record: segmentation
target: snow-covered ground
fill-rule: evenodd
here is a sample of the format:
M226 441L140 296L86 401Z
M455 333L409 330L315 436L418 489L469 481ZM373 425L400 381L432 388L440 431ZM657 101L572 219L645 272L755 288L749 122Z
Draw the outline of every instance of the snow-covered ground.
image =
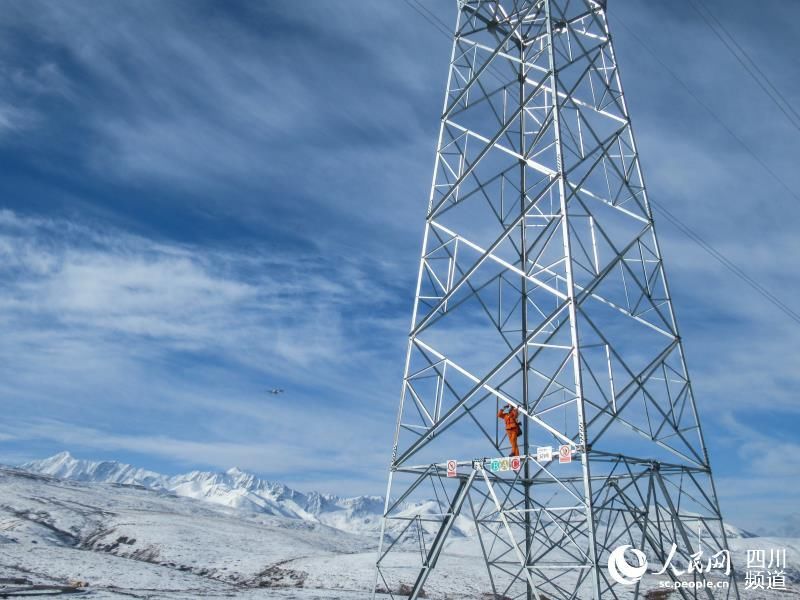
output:
M322 571L336 572L336 561L362 555L365 566L375 559L374 540L303 520L271 516L128 485L62 480L14 469L0 469L0 578L26 577L35 583L87 582L98 597L164 597L187 598L240 595L254 588L263 590L253 597L279 597L272 588L306 587L307 573L291 564L298 560L318 560ZM348 582L348 576L328 583L327 587L338 589ZM365 590L366 582L357 582Z
M0 578L22 578L34 583L59 584L80 581L90 584L86 589L92 598L212 598L216 597L339 600L368 598L374 579L377 531L382 504L381 498L367 497L345 499L323 494L302 494L279 484L271 484L235 469L223 474L199 473L168 477L112 462L77 461L65 453L26 465L24 469L0 468ZM425 585L430 598L481 598L488 587L483 571L475 568L477 548L466 529L454 537L436 570L447 575ZM787 559L796 567L800 551L800 540L738 536L731 540L736 563L742 564L746 549L787 548ZM800 597L794 590L787 592L742 592L742 598L755 600Z
M193 598L204 597L366 599L374 581L376 534L356 534L326 525L304 508L297 516L276 516L269 511L287 513L298 499L290 490L266 512L226 506L218 502L178 496L166 489L149 489L137 484L63 479L15 468L0 468L0 578L26 578L35 583L65 584L76 581L88 582L92 597ZM474 567L471 557L455 556L443 564L463 579ZM364 517L357 514L348 528L363 528ZM471 597L473 588L465 586L453 598ZM346 511L359 513L345 500ZM446 591L432 586L431 593Z

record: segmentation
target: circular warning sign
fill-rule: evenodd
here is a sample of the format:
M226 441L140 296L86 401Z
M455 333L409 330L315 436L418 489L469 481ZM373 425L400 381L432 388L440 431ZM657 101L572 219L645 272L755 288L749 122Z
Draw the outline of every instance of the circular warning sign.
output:
M567 463L571 462L572 458L572 451L570 445L563 445L559 447L559 462L563 463Z
M452 459L447 461L447 477L457 477L457 461Z

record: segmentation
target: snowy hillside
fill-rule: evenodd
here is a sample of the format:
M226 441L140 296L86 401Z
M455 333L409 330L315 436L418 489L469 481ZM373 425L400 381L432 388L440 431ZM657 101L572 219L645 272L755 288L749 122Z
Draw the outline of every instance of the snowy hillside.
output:
M367 598L374 583L375 535L356 535L303 519L269 515L174 495L167 491L116 483L71 481L0 466L0 598L6 581L15 580L36 584L65 585L71 582L85 582L92 598L152 598L189 599L217 597L338 600ZM426 588L431 597L462 599L479 597L488 584L482 571L473 577L475 555L473 548L456 549L439 563L460 583L455 587L449 581Z
M291 567L291 560L315 560L333 564L337 558L362 554L365 566L375 560L374 544L370 539L301 520L257 514L133 486L110 483L82 483L36 475L19 470L0 468L0 579L25 578L34 583L88 582L95 597L160 597L191 598L221 596L254 588L292 588L303 585L316 587L307 572ZM344 575L328 587L348 587L349 579ZM281 597L264 593L257 597Z
M319 493L305 494L234 469L222 474L196 472L169 477L119 463L78 460L66 453L25 465L25 470L0 467L0 598L4 579L26 580L32 583L64 585L71 581L87 581L92 598L166 598L175 599L208 597L324 599L328 600L367 599L374 582L377 530L383 501L378 497L341 498ZM464 519L447 543L437 570L441 577L431 578L425 588L429 598L483 599L490 586L483 569L474 568L482 562L470 522ZM747 549L787 548L787 578L797 582L800 540L760 538L729 526L735 564L744 564ZM794 590L781 593L747 591L741 597L750 600L800 597ZM439 510L435 502L408 505L409 514ZM401 564L416 551L415 541L396 555ZM642 583L655 590L659 581L644 579ZM408 581L416 574L408 570Z

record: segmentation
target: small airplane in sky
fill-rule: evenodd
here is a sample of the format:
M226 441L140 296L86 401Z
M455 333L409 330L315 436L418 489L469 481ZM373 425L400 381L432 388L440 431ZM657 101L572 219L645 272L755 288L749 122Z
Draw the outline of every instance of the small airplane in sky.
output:
M268 389L268 393L273 395L277 395L283 393L284 391L283 389L279 388L274 388L269 390Z

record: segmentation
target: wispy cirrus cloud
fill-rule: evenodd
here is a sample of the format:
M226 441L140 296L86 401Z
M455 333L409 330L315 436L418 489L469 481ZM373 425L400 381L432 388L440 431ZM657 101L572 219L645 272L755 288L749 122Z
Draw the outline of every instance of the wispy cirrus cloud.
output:
M796 499L800 492L800 484L795 475L800 469L800 446L793 435L778 428L748 425L747 420L736 417L732 411L719 414L715 425L724 428L727 433L724 447L738 467L730 473L717 477L717 485L723 500L722 508L729 522L743 522L760 534L779 536L796 536L798 531L798 518L796 510ZM769 510L763 510L768 504Z
M266 5L240 5L238 10L214 14L214 34L204 31L209 15L189 3L142 2L120 8L82 3L68 5L37 4L37 11L13 9L3 18L13 28L45 39L59 50L64 65L34 62L8 83L10 97L16 98L15 111L26 105L64 126L79 130L82 141L73 148L73 156L97 178L119 185L159 185L195 211L232 214L243 220L305 222L315 210L322 219L382 226L397 237L397 225L409 221L408 205L424 210L426 181L407 178L408 172L429 171L437 106L418 102L430 92L422 73L444 73L447 56L445 40L439 63L420 63L399 40L386 40L376 47L374 31L389 27L415 29L402 8L391 4L362 6L357 20L338 10L285 11ZM26 91L35 83L70 91L56 107L26 102ZM327 26L320 28L319 13L324 13ZM59 170L53 160L42 167ZM334 190L348 191L332 200Z
M23 217L6 210L0 214L0 279L5 289L0 305L2 376L0 388L7 409L4 436L14 435L14 440L49 440L49 444L74 444L101 450L119 449L181 462L193 460L219 468L233 458L243 467L268 469L299 453L324 454L329 458L316 461L318 469L350 468L340 455L349 444L333 442L344 433L372 444L386 428L367 425L375 416L387 412L373 406L368 384L385 381L391 354L378 339L362 340L355 333L364 324L352 316L391 300L360 266L338 257L334 263L317 256L301 257L210 249L174 244L69 221ZM394 329L396 321L373 314L366 320L373 334ZM287 388L286 396L272 399L265 391L274 384Z
M296 322L302 330L307 324L307 314L300 318L298 304L308 306L311 312L326 316L319 324L330 345L307 344L302 335L296 334L297 348L287 348L283 356L303 365L320 356L335 356L340 339L335 314L344 304L345 289L336 280L326 276L322 264L309 259L309 268L301 274L287 257L231 253L158 242L115 230L101 231L69 221L21 218L8 211L0 212L0 250L4 264L2 269L9 291L1 305L8 321L48 325L100 335L152 338L179 348L233 350L243 333L258 327L261 340L281 337L281 328ZM282 346L273 346L273 354L280 355Z

